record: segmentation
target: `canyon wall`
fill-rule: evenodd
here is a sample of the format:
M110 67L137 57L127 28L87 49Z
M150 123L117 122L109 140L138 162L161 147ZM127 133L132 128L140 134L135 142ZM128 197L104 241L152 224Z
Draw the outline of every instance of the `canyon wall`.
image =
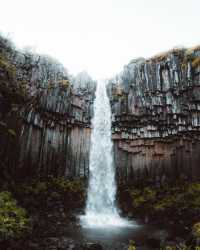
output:
M48 175L61 176L65 175L69 177L88 175L90 136L90 123L93 112L93 102L96 83L91 78L86 72L79 73L77 77L70 76L66 69L60 63L48 56L36 54L29 51L19 51L15 47L8 39L0 36L0 141L1 145L0 152L0 168L1 172L0 179L12 175L15 179L27 178L35 176L45 177Z
M20 160L20 164L25 175L40 175L44 176L48 175L61 176L79 176L83 177L88 175L90 136L90 122L92 114L92 108L93 94L90 92L84 92L75 93L70 85L62 88L58 87L44 90L40 96L33 102L23 110L22 114L24 122L20 138L21 149Z
M176 49L146 60L142 58L134 60L124 67L123 71L113 79L109 80L108 90L112 111L112 135L114 143L114 157L118 181L159 183L169 180L174 181L180 178L185 179L194 179L200 177L200 60L200 47L191 49ZM86 72L82 72L76 77L72 77L62 65L50 57L17 50L8 40L0 37L0 156L1 160L0 165L2 176L12 175L22 178L48 175L74 177L88 177L91 119L93 115L93 104L95 88L95 83Z
M141 58L136 60L131 61L128 65L124 67L124 71L115 79L110 81L109 87L113 116L113 133L115 162L118 173L119 179L124 179L132 181L141 181L142 179L151 182L163 182L170 177L174 182L177 178L190 179L199 178L200 174L200 67L200 48L198 47L189 50L183 49L176 49L147 60Z

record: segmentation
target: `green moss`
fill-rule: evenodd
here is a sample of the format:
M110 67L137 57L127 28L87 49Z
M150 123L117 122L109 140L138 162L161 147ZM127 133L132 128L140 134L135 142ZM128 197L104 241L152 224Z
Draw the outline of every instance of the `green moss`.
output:
M135 208L139 208L141 207L146 208L153 202L156 197L156 191L150 188L151 187L147 187L143 189L145 190L140 190L136 189L130 190L130 195L132 199L132 206Z
M153 218L158 218L159 221L164 216L173 220L183 221L187 221L187 226L191 227L191 224L198 220L200 212L200 183L186 183L177 183L172 186L166 184L166 185L161 187L149 186L138 188L133 186L128 188L124 187L119 192L119 203L121 204L121 208L124 212L128 213L130 212L136 216L140 216L142 217L146 215Z
M200 183L193 183L189 185L188 186L185 194L185 198L188 204L188 207L195 210L199 210L200 208Z
M49 201L53 202L56 200L62 201L65 205L65 208L69 211L78 208L82 207L84 205L85 197L85 186L82 180L68 180L65 178L53 178L51 177L46 180L35 180L30 183L25 183L20 185L16 191L16 195L20 198L21 197L25 197L22 201L27 209L33 210L44 209Z
M22 208L17 206L16 200L13 199L11 193L7 192L1 192L0 195L0 238L4 240L12 238L18 238L22 236L29 228L29 220L27 216L26 211Z
M1 55L0 56L0 69L5 72L10 79L14 78L16 74L16 67L9 62L7 58L6 58Z
M162 250L200 250L200 247L199 246L193 247L195 246L181 246L183 247L177 246L164 246L166 247L162 248Z
M153 201L155 199L156 195L156 191L150 188L151 187L146 187L143 192L143 194L146 200L149 201Z
M176 201L176 197L174 196L169 196L171 195L167 196L157 202L153 205L153 208L157 211L165 211L167 209L173 208Z
M195 68L199 66L200 66L200 57L196 57L192 62L192 66Z
M79 180L69 180L65 178L61 177L62 178L53 178L48 181L48 189L58 193L69 208L74 208L79 207L83 205L85 200L85 187L83 181Z
M163 250L177 250L176 246L165 246Z
M13 136L16 137L16 132L12 129L8 129L8 133Z
M194 224L192 229L192 233L195 238L200 238L200 222Z
M135 242L131 240L128 247L128 250L136 250L135 243Z
M200 183L193 183L189 185L188 188L188 193L193 194L195 193L200 194Z
M141 195L140 195L136 197L133 197L133 204L132 202L133 206L133 207L138 208L142 206L143 204L144 206L145 201L144 197Z
M69 80L65 79L59 81L60 86L68 87L70 84Z

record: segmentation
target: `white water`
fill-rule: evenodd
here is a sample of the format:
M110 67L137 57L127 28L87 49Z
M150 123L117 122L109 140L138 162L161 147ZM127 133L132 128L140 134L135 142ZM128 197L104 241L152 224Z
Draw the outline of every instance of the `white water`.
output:
M127 221L123 220L119 215L118 210L115 203L116 191L115 174L115 170L113 164L113 159L111 133L111 114L110 103L106 91L106 87L104 81L97 84L96 97L94 103L94 117L92 121L91 147L90 151L89 178L89 183L86 207L86 215L81 217L82 225L92 227L120 226L127 226Z

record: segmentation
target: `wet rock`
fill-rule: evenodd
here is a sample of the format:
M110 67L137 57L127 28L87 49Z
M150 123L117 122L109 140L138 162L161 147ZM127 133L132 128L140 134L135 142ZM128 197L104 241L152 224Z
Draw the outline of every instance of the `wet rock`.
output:
M87 243L82 246L82 250L103 250L102 246L100 244L96 243Z
M74 240L64 237L63 237L59 240L58 245L58 250L64 250L66 249L71 250L75 250L76 244L74 241Z
M133 213L132 212L128 212L128 217L131 218L133 217Z
M30 249L31 250L35 250L39 249L39 243L37 242L30 242L29 241L28 246Z
M146 241L146 245L154 249L159 249L161 244L161 243L160 239L152 237L149 237Z

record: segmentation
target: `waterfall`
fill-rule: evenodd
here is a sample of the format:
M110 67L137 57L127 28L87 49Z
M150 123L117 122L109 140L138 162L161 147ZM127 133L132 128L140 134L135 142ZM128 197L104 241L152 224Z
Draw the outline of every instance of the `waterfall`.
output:
M106 226L123 225L125 221L120 218L115 202L116 194L115 169L113 163L113 153L112 151L113 145L111 137L111 111L109 99L107 95L105 82L99 82L97 85L95 101L94 102L94 116L92 122L91 145L90 153L89 174L89 182L85 215L81 217L82 223L83 225L92 226Z

